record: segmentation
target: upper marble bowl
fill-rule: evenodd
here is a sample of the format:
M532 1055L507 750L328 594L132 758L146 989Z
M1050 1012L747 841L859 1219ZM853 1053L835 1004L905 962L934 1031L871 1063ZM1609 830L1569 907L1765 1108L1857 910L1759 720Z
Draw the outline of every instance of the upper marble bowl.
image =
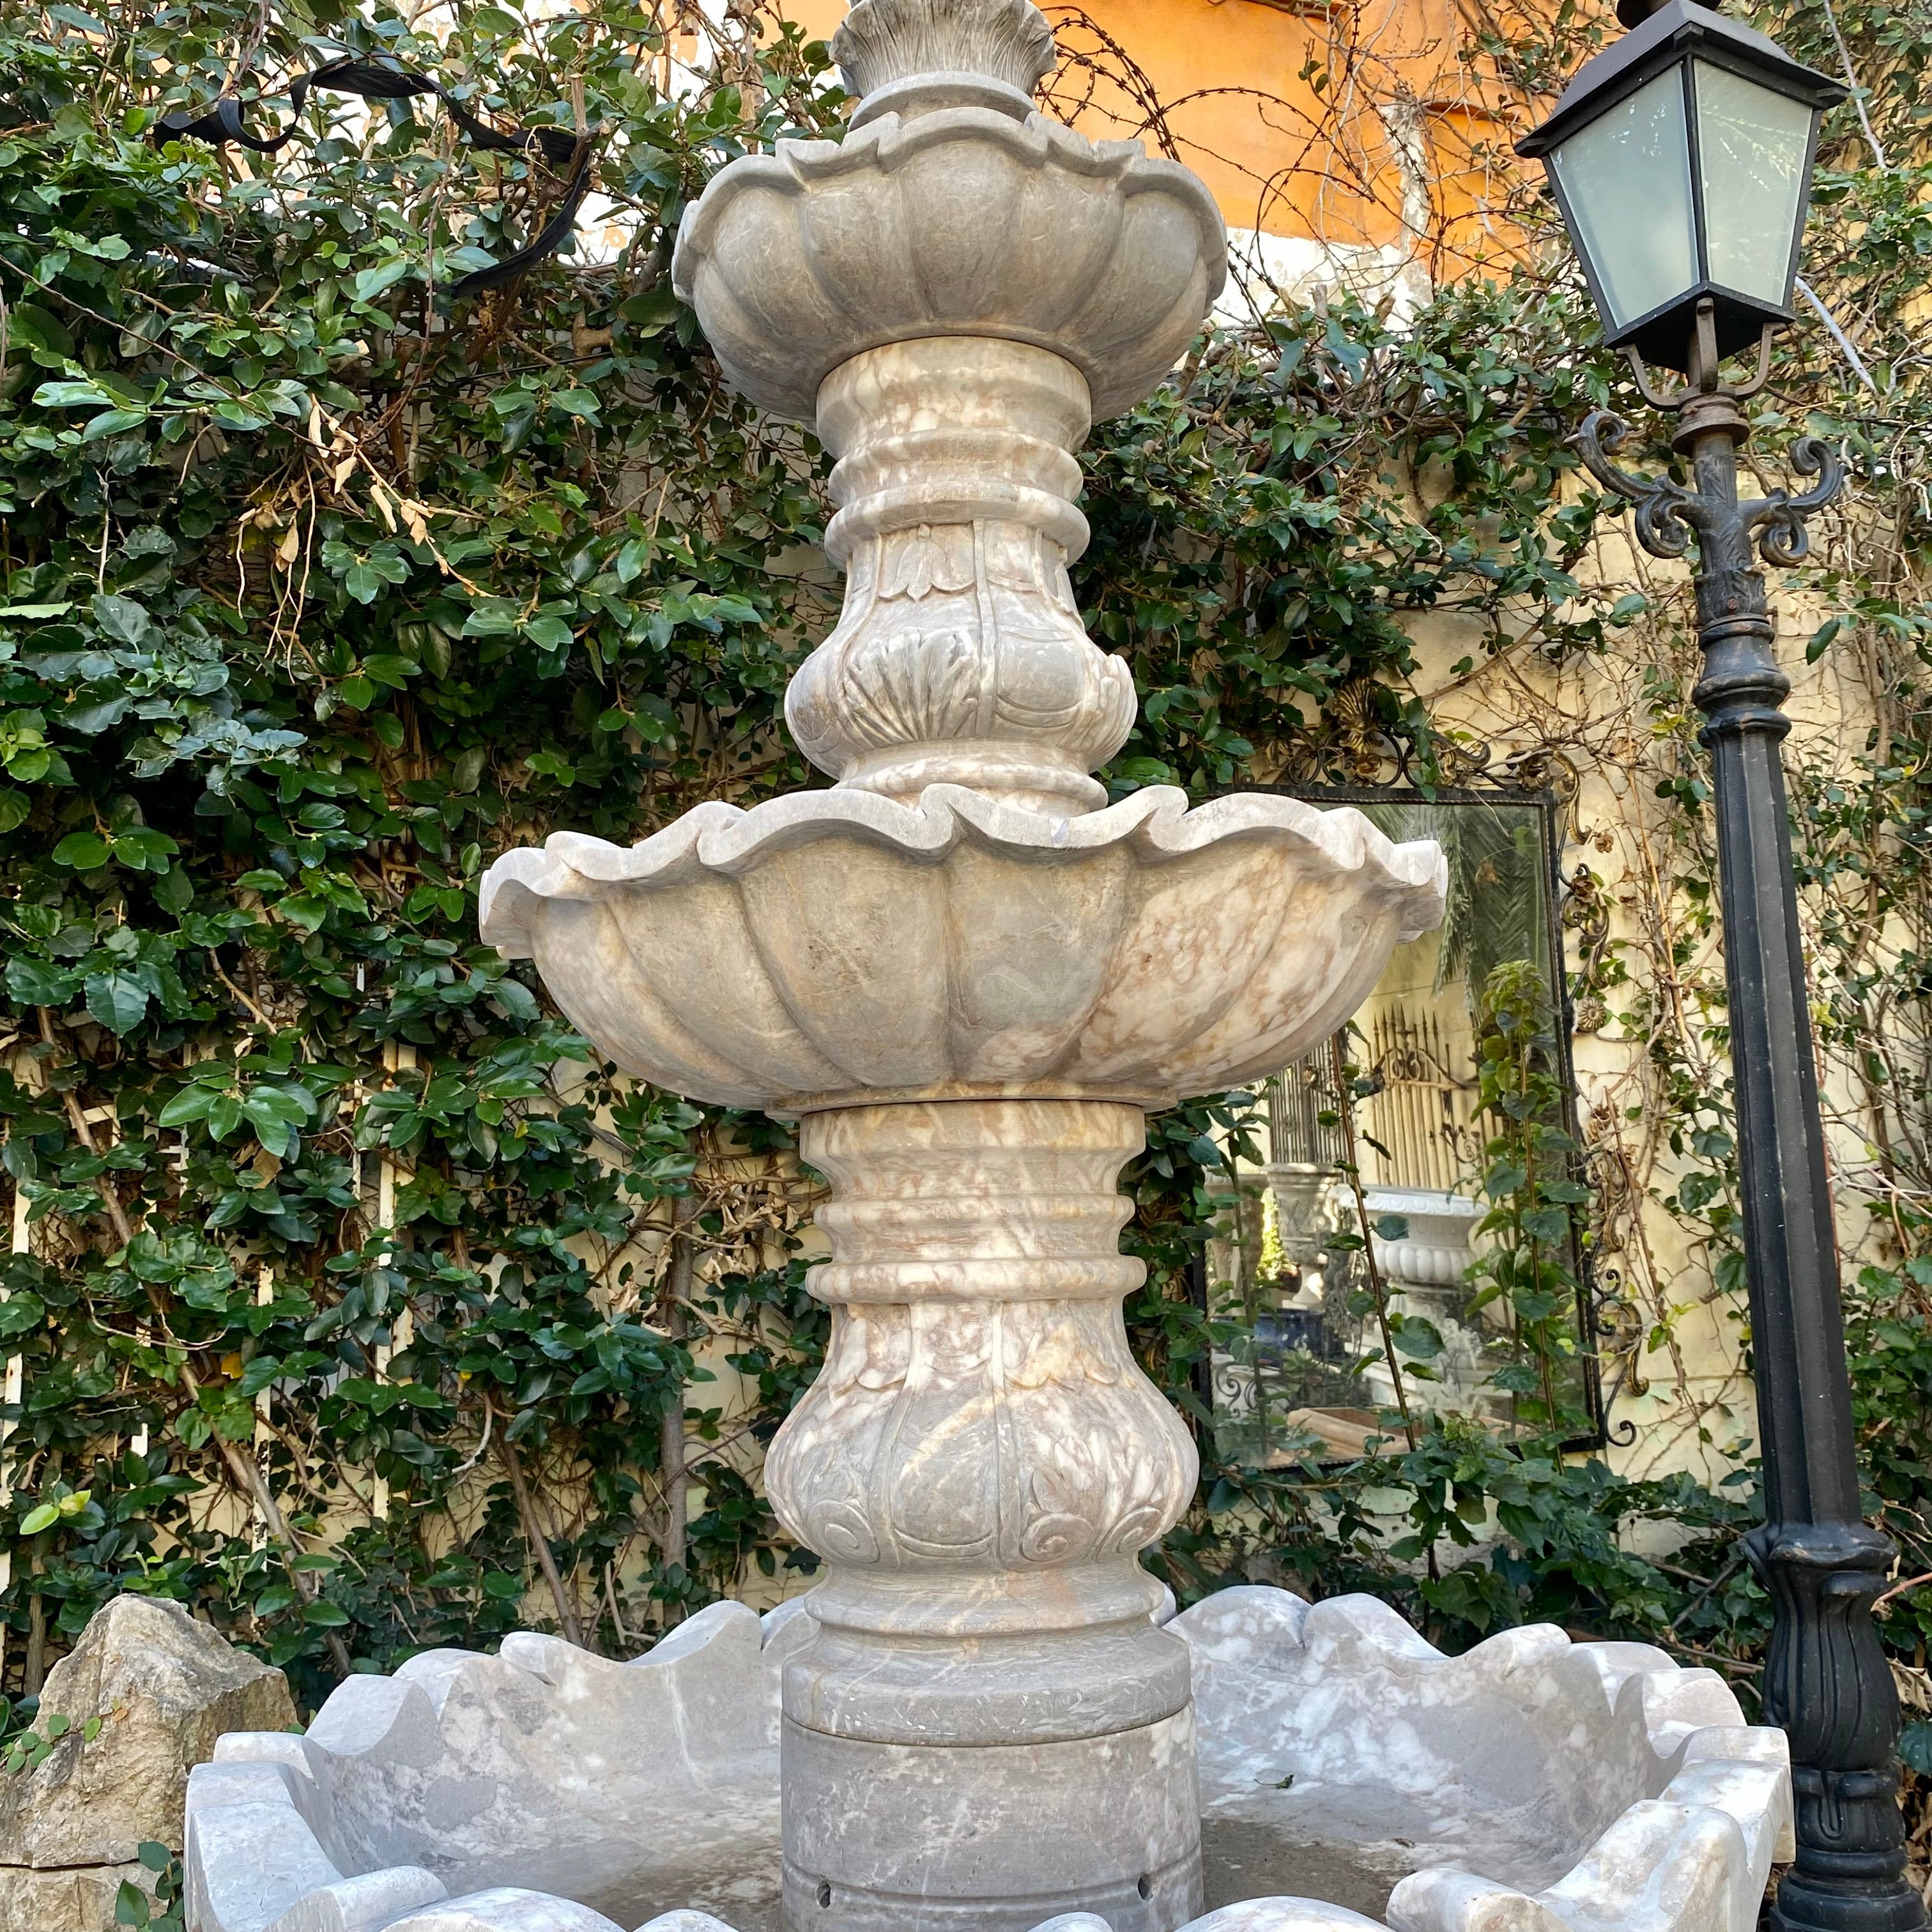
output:
M1185 350L1226 280L1226 232L1205 185L1179 164L1147 158L1138 142L1092 142L1047 117L973 105L937 109L909 119L889 112L855 128L843 142L781 141L774 155L741 158L718 175L684 216L673 263L674 288L692 305L732 385L768 411L811 422L820 384L834 368L864 350L914 338L964 334L1019 340L1062 356L1088 380L1096 420L1130 407L1154 388Z
M854 788L795 794L750 809L707 802L631 849L569 832L497 860L482 887L482 935L511 956L530 956L571 1021L631 1073L701 1100L793 1113L860 1098L979 1090L1118 1096L1154 1106L1271 1072L1342 1024L1375 984L1394 946L1438 923L1446 869L1434 843L1393 845L1360 814L1260 794L1218 800L1190 812L1180 790L1154 787L1090 815L1048 817L956 785L933 785L915 808Z

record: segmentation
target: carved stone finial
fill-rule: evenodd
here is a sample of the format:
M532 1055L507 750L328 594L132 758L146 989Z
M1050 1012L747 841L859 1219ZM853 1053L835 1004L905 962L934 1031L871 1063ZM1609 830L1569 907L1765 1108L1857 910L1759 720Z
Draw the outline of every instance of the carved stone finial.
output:
M902 112L916 92L906 83L976 76L998 84L991 92L1011 96L1002 104L1024 115L1039 83L1053 68L1056 56L1052 28L1030 0L856 0L834 38L831 47L849 90L866 100L854 122L858 125L880 109L876 97L886 94Z

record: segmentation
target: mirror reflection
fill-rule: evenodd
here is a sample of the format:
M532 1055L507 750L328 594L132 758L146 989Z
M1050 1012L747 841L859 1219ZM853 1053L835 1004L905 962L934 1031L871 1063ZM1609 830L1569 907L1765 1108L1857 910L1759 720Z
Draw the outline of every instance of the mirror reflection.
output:
M1400 949L1348 1029L1258 1088L1250 1126L1225 1148L1221 1207L1201 1274L1214 1337L1209 1376L1217 1450L1223 1460L1255 1467L1356 1454L1442 1410L1505 1432L1554 1420L1582 1440L1596 1433L1598 1400L1576 1217L1583 1202L1568 1051L1558 898L1558 808L1550 794L1508 792L1414 794L1311 789L1298 794L1325 807L1352 802L1392 839L1436 838L1449 862L1448 910L1441 928Z

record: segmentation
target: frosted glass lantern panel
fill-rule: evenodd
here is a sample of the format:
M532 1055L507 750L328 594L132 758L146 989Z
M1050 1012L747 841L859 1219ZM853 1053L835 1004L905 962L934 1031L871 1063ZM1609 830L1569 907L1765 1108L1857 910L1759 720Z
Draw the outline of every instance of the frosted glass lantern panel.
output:
M1675 68L1648 82L1558 145L1549 158L1572 212L1576 242L1594 272L1614 330L1621 328L1691 290L1697 282L1690 158L1682 82Z
M1799 224L1814 115L1811 107L1731 71L1700 62L1694 64L1700 159L1708 230L1708 275L1718 285L1778 308L1788 304L1794 240Z

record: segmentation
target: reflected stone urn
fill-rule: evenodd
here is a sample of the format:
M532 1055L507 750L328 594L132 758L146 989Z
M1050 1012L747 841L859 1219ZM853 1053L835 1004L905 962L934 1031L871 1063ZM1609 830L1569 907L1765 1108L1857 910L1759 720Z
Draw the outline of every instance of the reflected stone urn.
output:
M833 1312L826 1364L770 1447L766 1486L786 1530L824 1561L807 1635L783 1667L781 1734L784 1913L791 1932L966 1932L1094 1911L1121 1932L1171 1932L1202 1904L1196 1753L1187 1647L1152 1619L1162 1593L1138 1559L1182 1514L1198 1475L1190 1432L1132 1361L1120 1311L1144 1272L1118 1245L1132 1207L1118 1186L1150 1111L1270 1072L1334 1031L1374 985L1392 948L1440 919L1444 868L1434 844L1393 845L1358 814L1256 795L1189 808L1185 793L1157 786L1112 803L1093 772L1123 747L1136 716L1131 671L1087 637L1067 578L1088 539L1076 454L1094 418L1138 403L1184 352L1223 280L1226 236L1202 184L1132 142L1092 142L1033 110L1052 38L1027 0L860 0L833 44L857 106L843 142L788 142L724 169L685 218L673 268L733 384L758 406L810 423L836 458L826 552L847 574L843 617L792 681L786 716L800 746L834 783L751 807L709 802L628 850L568 832L496 862L482 890L484 937L537 967L571 1020L628 1072L698 1099L796 1118L802 1156L832 1184L820 1220L832 1252L810 1284Z

